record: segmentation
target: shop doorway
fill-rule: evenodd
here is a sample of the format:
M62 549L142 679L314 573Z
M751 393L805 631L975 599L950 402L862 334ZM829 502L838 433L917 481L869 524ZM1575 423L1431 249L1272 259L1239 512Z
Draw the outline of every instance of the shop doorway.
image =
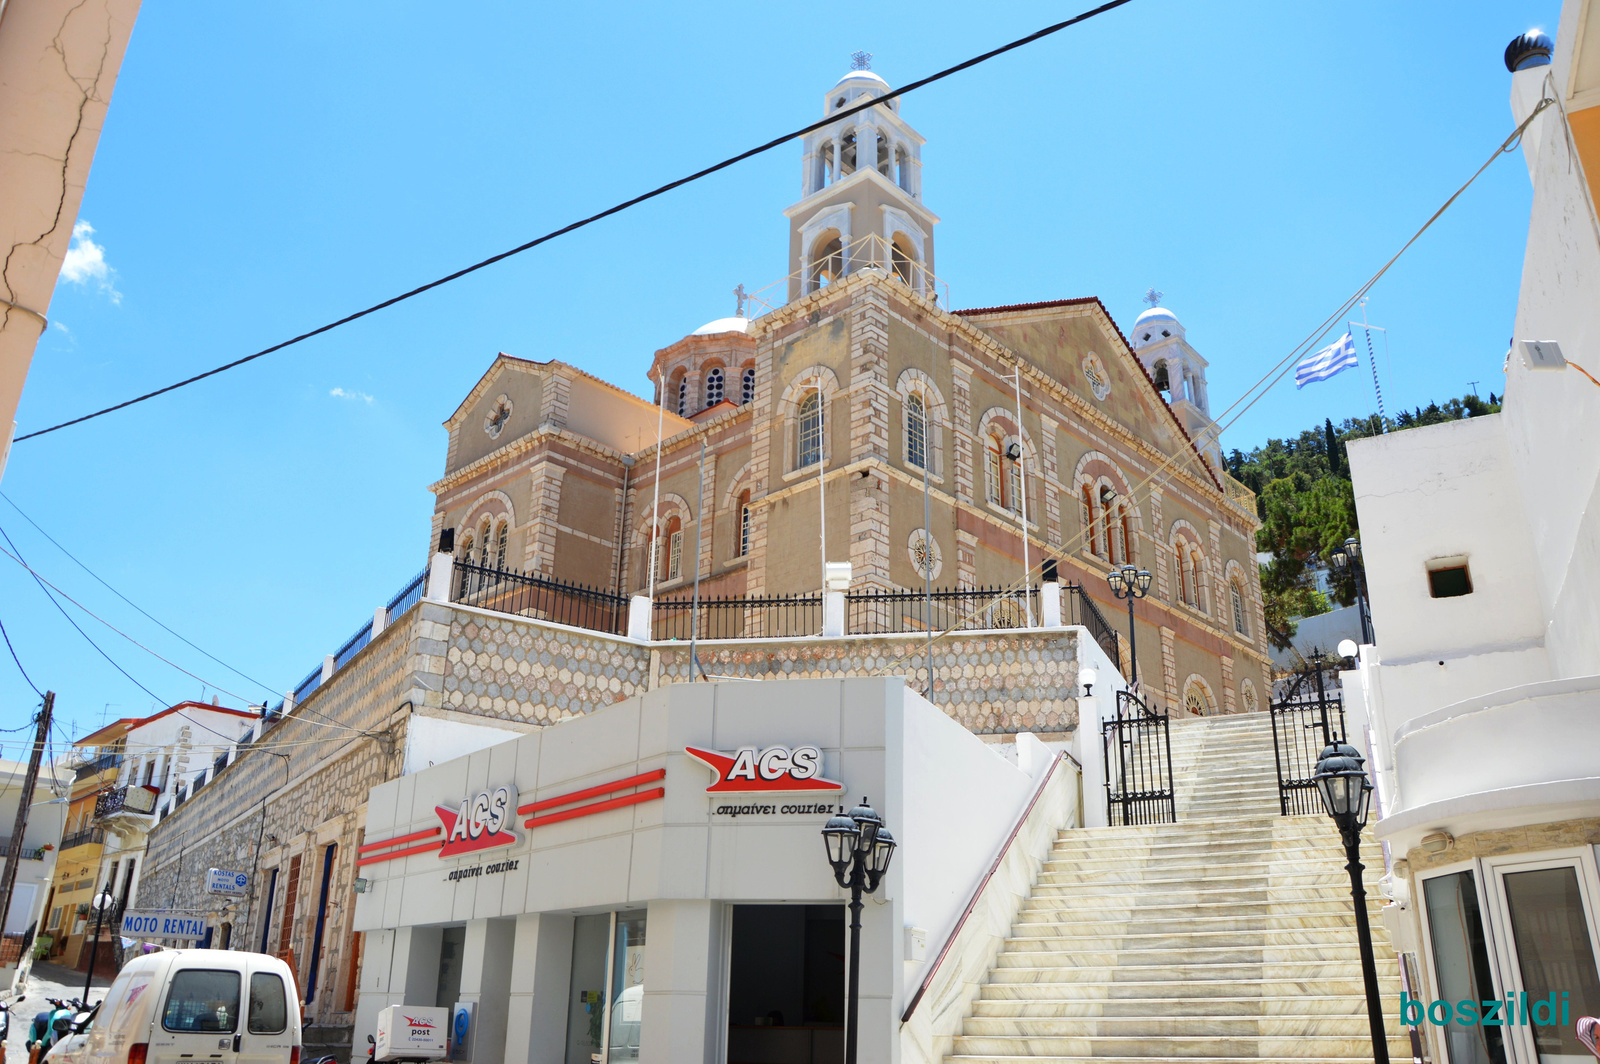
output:
M737 905L733 907L729 978L727 1064L838 1064L842 1061L845 1006L845 908L841 905Z
M643 1006L646 912L632 911L579 916L574 919L572 957L564 1064L634 1064L638 1061Z

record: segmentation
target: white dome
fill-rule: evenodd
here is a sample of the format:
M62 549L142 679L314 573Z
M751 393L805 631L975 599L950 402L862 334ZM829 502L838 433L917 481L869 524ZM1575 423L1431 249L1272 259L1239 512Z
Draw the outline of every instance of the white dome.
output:
M1135 331L1146 324L1158 322L1166 322L1177 323L1178 319L1170 310L1157 306L1142 313L1135 321L1134 326Z
M703 336L727 333L746 333L750 323L748 318L735 316L720 318L706 324L695 330L691 335L696 336Z
M868 69L850 71L836 83L835 89L853 81L864 81L875 84L885 90L889 89L888 83L879 75Z

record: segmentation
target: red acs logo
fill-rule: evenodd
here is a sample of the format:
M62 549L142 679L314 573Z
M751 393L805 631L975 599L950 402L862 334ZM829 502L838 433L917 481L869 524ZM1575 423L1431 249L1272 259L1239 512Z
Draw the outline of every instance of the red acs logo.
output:
M732 754L686 746L686 752L712 769L716 778L707 793L772 793L820 791L843 792L843 783L821 777L822 753L816 746L774 746L759 750L754 747L743 747Z

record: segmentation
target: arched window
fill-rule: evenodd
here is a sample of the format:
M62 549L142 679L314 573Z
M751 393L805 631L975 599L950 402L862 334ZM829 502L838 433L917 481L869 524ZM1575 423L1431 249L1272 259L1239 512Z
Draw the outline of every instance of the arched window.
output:
M1192 576L1191 585L1194 596L1191 605L1196 609L1204 612L1200 591L1201 585L1202 559L1198 551L1193 551L1190 556L1190 564Z
M904 233L895 233L890 246L891 266L895 276L909 287L919 288L917 251Z
M810 269L808 279L809 291L817 291L827 286L840 278L843 272L843 249L839 232L835 230L829 230L821 236L813 246Z
M738 534L738 557L745 557L749 553L751 525L750 492L747 490L739 495L738 510L739 529Z
M469 532L461 537L459 545L459 560L466 564L474 564L474 536Z
M741 378L741 404L749 404L755 399L755 367L746 367L743 371Z
M1176 588L1180 601L1187 605L1193 605L1189 580L1189 571L1185 561L1183 541L1179 540L1174 549L1174 558L1176 578Z
M854 172L857 164L857 140L855 132L851 131L845 134L841 142L839 173L841 177Z
M666 527L665 546L666 556L663 567L666 581L678 579L682 574L682 560L683 534L681 520L675 516L669 519Z
M1238 635L1247 635L1243 595L1237 580L1229 581L1230 595L1234 629Z
M480 564L486 566L491 565L493 556L492 524L490 517L485 517L481 524L478 537L478 541L480 545Z
M705 406L708 408L722 401L724 397L724 370L720 367L712 367L707 374L705 385Z
M910 172L909 154L904 147L898 147L896 151L896 184L909 192Z
M498 526L495 553L495 563L498 568L505 568L508 544L509 522L501 521Z
M1093 488L1085 483L1082 488L1082 519L1084 531L1084 546L1093 555L1102 556L1099 533L1096 520Z
M880 135L877 141L877 169L883 176L892 178L892 162L890 146L886 138Z
M1119 522L1122 541L1122 550L1124 562L1128 564L1137 564L1135 549L1136 540L1132 530L1132 514L1125 504L1121 509Z
M998 435L990 434L986 442L986 481L988 502L1006 507L1005 490L1005 481L1003 465L1003 442Z
M1104 531L1104 552L1097 552L1100 556L1114 565L1127 563L1126 546L1121 535L1116 505L1117 496L1113 489L1108 486L1102 486L1099 492L1099 512Z
M920 469L927 468L927 419L926 410L922 396L916 393L912 393L906 397L905 408L906 434L906 452L905 459L907 464Z
M1020 512L1023 495L1023 464L1020 456L1016 459L1007 458L1007 478L1006 497L1003 505L1014 512Z
M811 389L799 403L798 410L796 468L803 468L823 460L824 411L819 391Z
M1184 698L1185 708L1192 714L1199 716L1208 716L1215 713L1215 706L1210 694L1206 687L1195 679L1191 679L1185 687Z

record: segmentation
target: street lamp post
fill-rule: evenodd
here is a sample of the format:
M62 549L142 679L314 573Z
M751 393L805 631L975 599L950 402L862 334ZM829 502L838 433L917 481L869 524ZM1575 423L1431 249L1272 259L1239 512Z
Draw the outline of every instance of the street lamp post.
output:
M1139 569L1129 563L1118 568L1114 568L1107 574L1107 581L1115 597L1120 600L1126 600L1128 607L1128 618L1130 639L1131 677L1132 684L1137 687L1138 681L1137 648L1134 615L1134 601L1147 595L1153 576L1148 570Z
M96 910L95 933L91 945L90 955L83 996L84 1006L88 1006L92 979L94 971L104 915L115 901L109 892L109 884L106 889L96 894L91 900L90 905Z
M827 822L822 831L828 858L838 885L851 891L850 951L847 996L846 1039L844 1064L857 1064L857 1046L862 895L875 892L889 866L896 843L880 816L868 805L865 796L862 803L848 813L838 813Z
M1363 644L1372 645L1375 641L1371 626L1364 569L1361 559L1360 541L1352 537L1346 540L1341 548L1334 551L1331 558L1336 569L1342 570L1349 568L1354 574L1356 585L1358 615L1360 620Z
M1327 812L1339 829L1345 848L1353 902L1375 1064L1390 1064L1362 874L1364 867L1360 859L1361 832L1369 815L1372 786L1363 767L1364 760L1355 748L1345 743L1329 744L1322 752L1313 778Z

